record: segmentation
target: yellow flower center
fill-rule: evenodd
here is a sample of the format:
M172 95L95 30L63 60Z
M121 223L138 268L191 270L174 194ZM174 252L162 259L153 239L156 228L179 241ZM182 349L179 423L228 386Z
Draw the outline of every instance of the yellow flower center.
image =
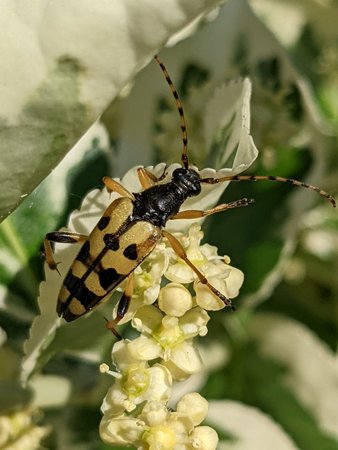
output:
M152 427L143 434L143 441L149 445L148 450L169 450L173 449L176 443L176 436L173 430L168 426L161 425L161 426Z
M178 324L178 319L175 317L165 316L162 321L161 325L157 331L153 333L153 338L165 349L169 349L175 347L176 345L184 340L184 335Z
M139 283L139 288L143 289L146 288L147 288L152 285L153 281L153 278L150 273L144 271L141 276L140 276L138 281Z
M123 377L123 381L122 382L123 388L127 395L137 397L148 388L149 384L149 375L148 370L144 368L137 365L131 365L126 372Z

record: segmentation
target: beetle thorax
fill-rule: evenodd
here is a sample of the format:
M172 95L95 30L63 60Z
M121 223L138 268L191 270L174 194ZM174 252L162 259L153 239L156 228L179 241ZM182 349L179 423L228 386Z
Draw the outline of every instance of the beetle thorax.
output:
M199 175L195 170L191 169L178 168L174 170L171 181L167 183L156 185L140 193L135 194L134 209L133 215L135 220L146 220L158 226L163 227L169 219L178 213L185 200L190 197L197 196L201 190L200 179Z

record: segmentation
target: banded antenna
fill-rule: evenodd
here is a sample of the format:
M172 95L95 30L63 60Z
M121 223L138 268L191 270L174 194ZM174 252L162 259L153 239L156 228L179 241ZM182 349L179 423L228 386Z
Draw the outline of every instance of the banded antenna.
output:
M226 176L218 178L207 178L201 179L201 183L214 184L222 182L245 181L274 181L287 183L293 186L301 187L315 191L320 195L325 198L331 203L333 207L336 207L336 202L334 198L329 194L327 192L316 186L311 185L304 182L289 178L280 177L280 176L244 175L236 175L232 176Z
M188 139L184 114L183 107L176 89L163 62L159 59L157 55L155 55L155 59L159 65L172 92L176 104L180 119L180 124L182 135L183 148L182 153L181 159L183 166L187 169L189 168L189 164L187 151L188 143Z

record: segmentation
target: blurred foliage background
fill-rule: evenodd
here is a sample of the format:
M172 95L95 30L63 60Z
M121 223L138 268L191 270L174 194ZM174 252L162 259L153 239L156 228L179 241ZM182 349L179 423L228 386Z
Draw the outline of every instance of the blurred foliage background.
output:
M211 400L228 399L253 407L278 426L290 439L290 447L305 450L338 450L338 369L337 348L338 326L338 217L336 211L315 193L276 183L243 183L229 185L222 197L222 202L245 197L255 198L255 205L208 218L204 223L205 241L218 247L219 253L229 255L233 264L245 273L245 281L236 305L236 313L224 311L214 313L208 335L209 345L221 349L221 359L209 352L201 394ZM20 377L23 346L34 318L39 312L37 301L40 281L44 279L42 260L39 256L45 234L66 225L70 212L79 207L85 194L93 188L100 188L103 175L121 176L134 165L179 161L181 147L177 113L164 80L154 62L138 75L128 94L115 101L104 114L101 120L56 169L0 226L0 326L4 331L0 353L0 396L1 414L25 410L32 401L44 414L38 417L40 425L50 427L45 443L46 448L106 449L99 439L100 404L111 381L97 372L100 361L110 363L111 337L104 329L102 317L109 304L83 322L58 329L52 345L34 369L35 375L26 389L21 386ZM219 149L227 143L229 129L208 149L205 142L204 125L208 101L218 87L240 77L249 77L252 83L251 116L251 133L260 155L247 173L276 175L299 179L315 184L335 195L338 187L337 135L338 131L338 36L336 26L338 11L334 1L270 2L261 0L232 2L225 3L214 20L204 23L192 35L161 53L182 99L187 120L191 158L199 167L225 168L232 163L224 159ZM250 412L249 408L236 424L226 424L218 429L225 449L262 449L261 445L245 446L245 435L250 436ZM266 449L274 444L266 438Z

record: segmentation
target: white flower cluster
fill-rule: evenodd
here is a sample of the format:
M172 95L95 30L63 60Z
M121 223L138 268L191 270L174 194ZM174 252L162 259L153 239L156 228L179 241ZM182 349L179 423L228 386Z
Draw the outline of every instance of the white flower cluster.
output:
M40 410L32 406L23 406L21 410L7 409L1 403L2 414L0 414L0 450L35 450L41 447L41 441L50 433L49 427L36 425L42 419L42 414ZM13 372L17 370L17 360L10 348L7 347L0 350L5 350L1 357L5 357L0 367L0 381L10 380ZM7 403L10 398L15 397L10 386L3 382L2 389L2 397L7 394ZM7 338L5 331L0 326L0 348L4 346Z
M34 450L40 448L42 439L48 435L49 431L48 427L37 426L36 422L40 417L39 411L29 408L12 414L4 416L0 416L0 448L8 450Z
M105 442L115 445L133 445L139 449L157 450L164 449L183 450L194 449L215 450L218 442L217 433L210 427L200 425L208 414L208 402L197 393L186 394L178 403L175 411L168 408L173 382L185 379L201 370L202 363L198 350L194 344L194 336L206 336L209 317L207 310L219 310L225 307L224 303L197 280L194 272L176 254L164 239L135 272L135 289L130 308L121 323L129 322L140 334L133 340L122 339L114 344L112 352L112 359L117 372L108 371L116 380L104 399L102 407L103 416L100 427L100 435ZM236 297L243 281L243 272L229 265L229 258L218 256L216 247L200 243L203 236L199 225L193 223L187 234L176 233L190 260L207 278L209 282L228 298ZM185 286L193 282L194 297ZM102 371L107 372L109 368L102 364ZM168 280L167 284L161 287L163 279Z

